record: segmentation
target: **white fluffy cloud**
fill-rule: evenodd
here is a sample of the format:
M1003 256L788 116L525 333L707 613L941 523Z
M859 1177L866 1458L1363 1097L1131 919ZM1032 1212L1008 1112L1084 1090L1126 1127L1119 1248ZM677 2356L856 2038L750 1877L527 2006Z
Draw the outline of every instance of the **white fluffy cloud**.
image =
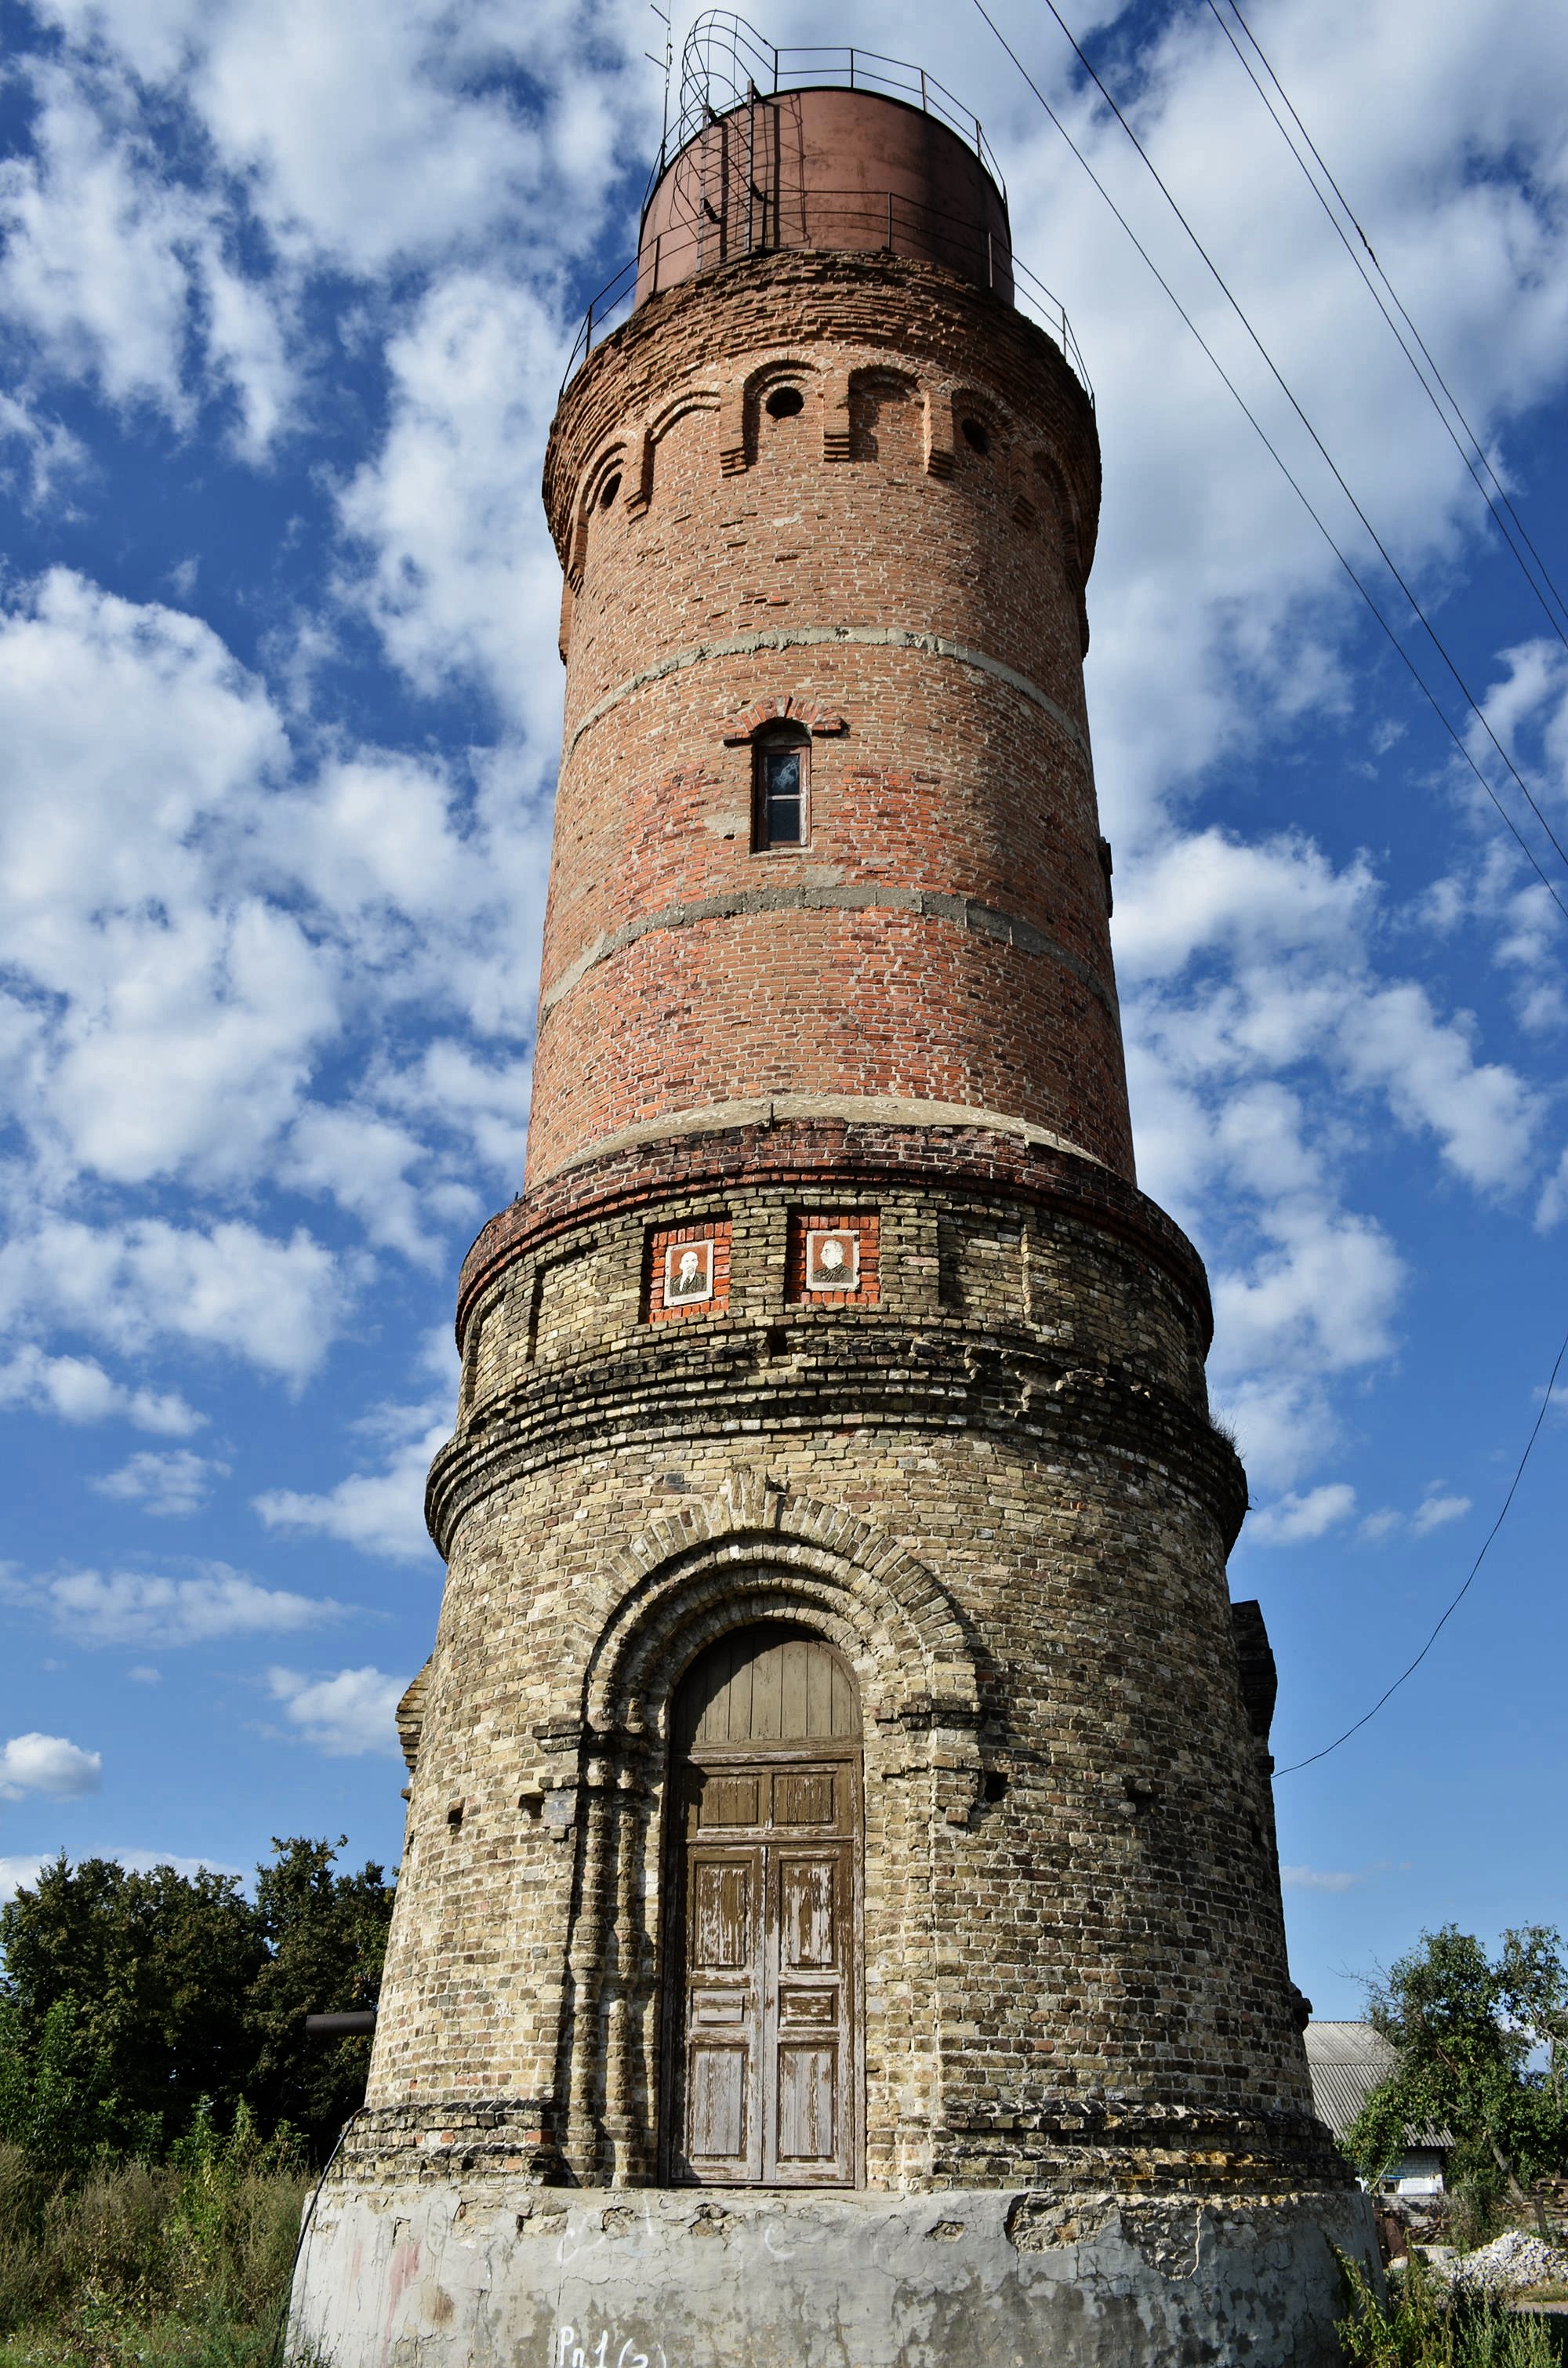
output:
M450 1417L431 1421L428 1407L388 1411L369 1427L381 1431L386 1459L381 1471L351 1474L327 1492L313 1494L287 1490L265 1491L254 1502L267 1525L282 1531L331 1536L369 1555L411 1562L428 1560L433 1552L424 1520L425 1486L432 1457L451 1431Z
M124 1501L140 1504L150 1515L181 1517L196 1513L205 1502L214 1477L226 1475L231 1467L215 1460L203 1458L186 1449L163 1452L145 1452L131 1457L124 1465L91 1483L97 1493Z
M1246 1533L1250 1542L1275 1545L1286 1545L1315 1541L1349 1519L1355 1510L1356 1492L1347 1483L1324 1484L1302 1494L1289 1492L1274 1503L1249 1515Z
M179 1577L124 1571L82 1570L31 1583L11 1583L6 1589L13 1599L43 1611L61 1634L80 1645L176 1647L233 1636L304 1630L343 1618L347 1608L330 1599L309 1598L291 1591L267 1588L221 1564L209 1564L192 1577Z
M134 1353L154 1339L240 1355L267 1372L295 1381L303 1379L318 1362L341 1316L344 1289L335 1258L301 1228L281 1242L240 1221L191 1229L153 1219L132 1222L118 1230L59 1218L16 1235L0 1252L0 1323L34 1320L47 1314L62 1326L88 1332L123 1352Z
M201 193L171 180L139 115L135 85L108 67L82 70L34 63L28 75L37 100L33 154L0 163L0 315L30 335L36 357L59 375L87 378L117 405L153 407L178 427L189 427L200 389L233 400L233 439L245 458L264 459L295 389L286 335L291 308L284 289L264 291L235 267L221 196Z
M57 54L23 63L35 101L32 152L0 165L0 313L30 336L40 365L94 383L112 404L152 406L184 430L210 400L227 406L233 443L244 459L264 461L279 430L301 425L313 400L299 296L312 274L379 275L396 268L431 268L549 223L554 253L588 252L602 229L607 198L654 120L655 92L641 61L633 0L602 0L591 8L549 0L518 16L495 0L454 16L430 0L345 0L327 13L303 0L121 6L119 0L44 0L38 11L64 39ZM181 112L191 135L176 154L158 140L172 109Z
M1379 1508L1360 1522L1358 1535L1368 1543L1380 1543L1403 1532L1419 1539L1464 1518L1473 1508L1470 1497L1448 1492L1437 1482L1426 1489L1420 1503L1409 1514L1392 1507Z
M560 669L553 652L561 579L539 498L539 455L557 396L566 343L559 324L528 290L476 274L458 274L438 285L387 351L394 388L391 425L381 452L357 473L341 500L342 521L366 561L352 586L398 666L427 690L458 674L480 682L509 714L551 741L560 729Z
M100 82L91 92L62 68L35 69L35 156L9 158L0 169L0 222L8 236L0 278L0 303L14 324L29 329L57 367L97 374L112 400L152 402L177 419L187 414L181 366L191 284L177 249L193 226L190 209L165 188L152 159L114 128L122 94Z
M0 1907L15 1897L18 1890L31 1885L49 1861L44 1855L36 1853L0 1856Z
M278 705L202 622L164 607L134 604L57 569L0 611L0 730L12 757L0 837L0 918L10 962L0 997L0 1069L29 1151L0 1181L12 1204L10 1240L0 1255L0 1325L24 1336L0 1367L0 1395L85 1421L114 1415L176 1435L198 1422L178 1394L113 1377L90 1358L49 1353L28 1336L49 1321L126 1356L157 1347L214 1349L298 1384L314 1370L342 1326L361 1269L298 1224L278 1233L201 1206L271 1174L296 1192L330 1201L372 1245L431 1265L448 1226L474 1223L519 1171L528 1083L519 1039L529 1020L546 840L535 766L479 757L462 784L436 764L338 746L313 770L299 764ZM404 1064L390 1058L392 1016L417 1008L483 1032L426 1037ZM137 1212L135 1194L154 1184L189 1194L187 1221ZM86 1181L120 1195L86 1220L71 1207ZM314 1077L329 1050L337 1064L333 1097L317 1099Z
M1470 1018L1439 1012L1424 985L1381 973L1385 915L1374 875L1364 859L1337 869L1312 844L1294 835L1247 844L1210 829L1170 837L1142 862L1118 911L1118 961L1126 982L1130 1069L1142 1185L1190 1226L1210 1258L1216 1315L1212 1384L1256 1480L1285 1487L1312 1467L1338 1438L1333 1381L1392 1355L1407 1265L1383 1223L1353 1207L1357 1160L1394 1130L1416 1145L1435 1144L1444 1167L1473 1191L1516 1199L1539 1178L1546 1097L1508 1065L1479 1058Z
M332 1757L349 1757L373 1753L394 1754L398 1748L394 1713L406 1682L369 1666L345 1669L326 1678L312 1678L279 1666L267 1671L268 1686L287 1722L302 1739Z
M56 418L47 418L12 393L0 393L0 492L13 493L27 508L38 510L47 503L60 484L81 472L87 463L87 452L81 441Z
M430 0L344 0L328 19L303 0L230 0L216 9L188 0L48 0L40 12L84 47L101 37L137 75L185 96L230 170L248 176L256 208L273 236L364 271L477 236L522 214L533 228L546 221L563 241L594 238L606 189L629 133L643 140L657 113L657 87L631 64L645 43L633 0L582 6L574 0L536 0L523 19L498 0L481 0L456 18ZM531 80L526 104L506 83L520 71Z
M1465 1517L1472 1508L1472 1501L1469 1497L1433 1490L1426 1495L1411 1518L1412 1531L1420 1538Z
M51 1412L68 1422L81 1425L119 1417L144 1430L167 1436L189 1436L206 1418L190 1407L177 1392L160 1392L117 1383L96 1360L71 1355L48 1356L34 1343L26 1343L0 1364L0 1405L30 1406Z
M101 1754L85 1750L65 1738L31 1732L9 1739L0 1750L0 1798L16 1800L30 1793L60 1798L77 1797L99 1790L102 1768Z

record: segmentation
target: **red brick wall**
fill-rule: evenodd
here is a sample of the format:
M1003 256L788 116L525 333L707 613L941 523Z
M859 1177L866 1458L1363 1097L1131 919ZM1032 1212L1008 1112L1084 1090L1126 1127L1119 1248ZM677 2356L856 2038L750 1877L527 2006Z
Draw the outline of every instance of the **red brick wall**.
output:
M1007 307L926 266L797 252L749 259L650 302L593 357L562 401L547 464L547 500L569 575L566 727L546 930L528 1185L629 1127L714 1103L783 1093L955 1103L1032 1121L1130 1175L1131 1156L1082 682L1082 581L1095 529L1099 469L1091 410L1049 339ZM752 851L752 747L733 734L748 705L814 704L835 726L812 743L811 842L801 849ZM772 420L766 392L786 378L806 396L801 414ZM966 418L983 427L990 450L978 453L961 432ZM779 634L786 646L713 648Z

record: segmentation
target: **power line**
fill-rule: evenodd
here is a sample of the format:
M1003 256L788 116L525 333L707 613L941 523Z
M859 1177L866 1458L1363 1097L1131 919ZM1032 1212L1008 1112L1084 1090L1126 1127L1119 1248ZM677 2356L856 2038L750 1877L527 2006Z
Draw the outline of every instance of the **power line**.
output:
M1561 860L1568 869L1568 856L1525 780L1500 740L1417 598L1312 421L1121 109L1052 0L1045 4L1121 128L1340 488L1452 679L1527 802Z
M1399 344L1487 506L1493 518L1559 640L1568 646L1568 636L1541 587L1543 583L1562 617L1568 620L1568 607L1477 435L1380 260L1358 218L1235 0L1225 0L1341 210L1336 214L1238 43L1216 0L1208 0L1210 8ZM1418 361L1343 226L1347 222L1420 355ZM1463 429L1470 450L1455 432L1453 420ZM1489 490L1475 464L1477 460L1495 492ZM1529 563L1540 571L1539 583Z
M973 0L977 10L1108 205L1303 506L1487 794L1565 919L1568 909L1460 734L1398 638L1371 593L1085 156L981 0ZM1306 415L1133 131L1053 4L1047 6L1129 138L1322 455L1459 688L1565 863L1568 858L1437 636ZM1327 1757L1368 1724L1424 1662L1442 1631L1468 1593L1514 1501L1550 1405L1568 1348L1566 1334L1557 1353L1541 1404L1503 1503L1463 1584L1441 1615L1419 1652L1361 1718L1320 1750L1276 1773L1291 1774Z
M1487 795L1564 920L1568 920L1568 905L1528 843L1491 782L1348 557L1234 382L1083 152L1032 77L981 0L974 0L975 7L1102 198L1302 506L1459 752Z
M1558 1374L1568 1353L1568 1335L1563 1336L1540 1406L1500 1509L1464 1582L1436 1623L1418 1654L1383 1692L1366 1713L1326 1746L1301 1760L1276 1771L1277 1777L1298 1771L1324 1759L1366 1725L1422 1664L1439 1634L1470 1589L1510 1508L1551 1402Z

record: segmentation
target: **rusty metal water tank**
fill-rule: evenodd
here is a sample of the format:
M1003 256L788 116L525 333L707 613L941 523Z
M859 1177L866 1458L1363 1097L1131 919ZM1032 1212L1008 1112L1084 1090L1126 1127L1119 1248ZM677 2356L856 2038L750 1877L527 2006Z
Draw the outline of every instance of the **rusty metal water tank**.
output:
M643 216L639 250L637 302L738 256L782 247L890 252L939 264L1010 302L1014 291L1006 199L983 160L978 122L967 136L930 108L876 88L797 86L765 91L755 87L740 103L710 117L677 151L655 184Z

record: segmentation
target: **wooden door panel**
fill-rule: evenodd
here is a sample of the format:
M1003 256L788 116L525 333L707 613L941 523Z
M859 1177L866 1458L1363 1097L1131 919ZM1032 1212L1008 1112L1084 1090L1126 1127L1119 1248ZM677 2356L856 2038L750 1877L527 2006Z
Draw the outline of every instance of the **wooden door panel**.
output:
M780 1854L779 1883L780 1964L786 1972L836 1969L840 1961L840 1850L830 1854L802 1856Z
M753 2066L752 2049L747 2044L716 2045L694 2034L689 2049L687 2155L694 2169L710 2180L726 2179L740 2181L756 2177L748 2143Z
M756 2181L762 2174L763 2136L761 2109L765 1861L761 1849L754 1845L736 1848L690 1847L687 1853L686 1976L681 2040L681 2171L697 2180L719 2183Z
M835 2043L782 2043L778 2050L776 2156L780 2171L813 2171L841 2178L838 2113L839 2050Z
M688 1966L694 1975L751 1968L756 1953L755 1904L756 1870L749 1854L746 1858L696 1859L691 1869L691 1924Z
M692 1989L690 2018L693 2032L704 2030L744 2026L755 2009L756 2000L751 1985L735 1985L723 1989Z
M855 2175L850 2086L855 2062L853 1773L847 1767L724 1771L717 1819L707 1821L714 1778L708 1770L687 1794L692 1805L685 1852L686 1955L679 2045L679 2174L700 2183L847 2184ZM752 1839L720 1842L736 1804L748 1804L747 1786L755 1790L759 1814L775 1816ZM801 1838L794 1814L804 1807L850 1826L850 1833L817 1842Z
M795 1985L781 1986L778 1994L779 2030L786 2033L794 2028L836 2024L839 1998L839 1984L834 1982L807 1989Z
M832 1827L835 1823L835 1791L842 1773L830 1769L775 1773L773 1780L772 1819L776 1826L789 1827L808 1826Z
M850 1968L854 1864L852 1841L843 1840L809 1847L782 1842L773 1847L767 1918L767 1977L774 2012L764 2023L764 2087L770 2112L765 2146L776 2178L786 2183L845 2183L853 2176L853 2154L844 2097L846 2067L854 2062Z
M732 1776L708 1774L702 1779L697 1799L697 1826L703 1830L727 1827L756 1827L760 1821L762 1781L757 1775Z

